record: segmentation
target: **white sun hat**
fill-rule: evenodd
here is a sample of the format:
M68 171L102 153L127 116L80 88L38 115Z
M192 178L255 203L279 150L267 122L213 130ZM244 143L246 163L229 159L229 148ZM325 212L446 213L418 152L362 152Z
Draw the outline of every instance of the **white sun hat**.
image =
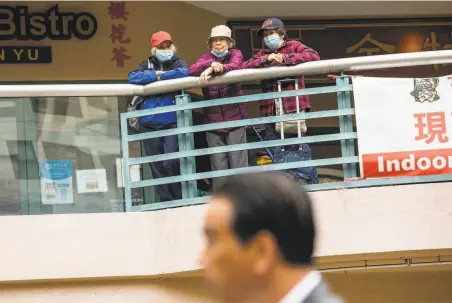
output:
M231 42L235 44L235 42L232 38L232 33L231 29L227 26L223 25L220 25L213 27L211 31L211 35L208 40L208 44L210 44L211 40L212 39L216 37L223 37L228 38Z

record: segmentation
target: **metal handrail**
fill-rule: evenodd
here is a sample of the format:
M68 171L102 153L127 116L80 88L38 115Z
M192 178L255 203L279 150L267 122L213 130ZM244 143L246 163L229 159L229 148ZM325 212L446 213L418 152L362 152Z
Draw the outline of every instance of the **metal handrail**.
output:
M393 54L325 60L309 62L289 67L274 67L254 69L249 69L232 71L224 75L213 78L206 84L201 84L198 77L188 77L180 79L161 81L144 86L125 84L74 84L68 85L64 84L56 85L0 85L0 97L39 97L62 96L117 96L150 95L210 86L220 84L227 84L261 80L272 78L281 78L302 75L310 75L351 71L359 71L414 66L452 63L452 50L433 51Z

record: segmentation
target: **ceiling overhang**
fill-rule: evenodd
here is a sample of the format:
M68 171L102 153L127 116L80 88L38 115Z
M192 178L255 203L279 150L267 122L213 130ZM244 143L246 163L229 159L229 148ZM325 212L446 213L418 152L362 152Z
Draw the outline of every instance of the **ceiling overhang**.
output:
M264 18L273 16L285 19L334 19L367 18L402 18L425 17L447 17L452 16L452 1L342 1L186 1L193 5L221 15L226 17L230 20L260 20Z

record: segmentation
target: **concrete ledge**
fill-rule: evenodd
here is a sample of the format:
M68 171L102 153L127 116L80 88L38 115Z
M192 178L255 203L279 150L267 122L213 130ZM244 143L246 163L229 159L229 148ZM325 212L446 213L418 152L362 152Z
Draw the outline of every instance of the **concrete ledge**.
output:
M205 205L142 213L85 214L69 215L18 216L0 217L1 240L0 261L0 281L7 282L31 280L78 279L90 278L158 276L198 270L197 257L203 243L201 228ZM427 256L432 257L431 251L436 250L435 255L441 255L443 250L452 249L452 205L450 195L452 183L440 183L330 191L311 193L318 219L318 238L316 254L322 263L341 262L364 260L362 254L371 254L373 260L388 259L388 253L401 258L412 251L429 252Z

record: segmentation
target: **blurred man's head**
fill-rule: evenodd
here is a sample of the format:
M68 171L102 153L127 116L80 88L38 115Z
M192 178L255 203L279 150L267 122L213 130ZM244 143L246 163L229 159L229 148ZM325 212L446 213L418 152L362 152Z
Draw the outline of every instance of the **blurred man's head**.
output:
M263 288L270 282L275 274L293 268L307 267L311 266L315 234L311 203L307 195L298 184L278 174L270 173L253 174L231 177L216 190L211 199L204 224L204 228L207 244L202 256L202 264L205 269L205 276L219 294L229 302L238 302L246 300L246 296Z

